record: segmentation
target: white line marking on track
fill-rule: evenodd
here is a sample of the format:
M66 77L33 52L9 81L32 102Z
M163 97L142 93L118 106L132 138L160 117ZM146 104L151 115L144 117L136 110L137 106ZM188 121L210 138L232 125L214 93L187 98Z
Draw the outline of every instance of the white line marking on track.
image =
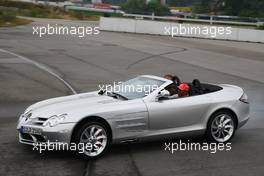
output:
M29 64L29 63L25 61L18 58L0 58L0 64L10 64L15 63L16 64L20 63Z
M9 51L2 49L0 49L0 52L7 53L25 61L29 63L46 72L47 72L56 78L64 84L73 94L77 94L77 93L71 85L59 75L56 73L50 68L42 64L30 59L25 57Z

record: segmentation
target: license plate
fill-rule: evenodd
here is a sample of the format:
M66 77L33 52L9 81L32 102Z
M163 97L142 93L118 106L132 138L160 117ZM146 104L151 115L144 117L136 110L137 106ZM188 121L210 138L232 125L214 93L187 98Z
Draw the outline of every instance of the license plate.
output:
M41 129L29 127L21 127L20 131L23 133L31 134L40 135L41 135Z

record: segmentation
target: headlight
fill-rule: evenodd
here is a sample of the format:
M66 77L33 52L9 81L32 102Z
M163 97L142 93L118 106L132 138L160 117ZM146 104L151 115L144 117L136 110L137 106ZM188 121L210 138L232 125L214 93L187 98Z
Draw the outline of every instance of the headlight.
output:
M25 117L24 114L21 114L18 121L19 122Z
M32 113L30 111L24 114L21 114L19 118L19 123L24 117L27 121L32 115Z
M67 115L68 114L60 114L62 115L57 115L51 116L48 120L43 123L43 127L44 126L50 125L48 126L53 127L63 122L65 118Z

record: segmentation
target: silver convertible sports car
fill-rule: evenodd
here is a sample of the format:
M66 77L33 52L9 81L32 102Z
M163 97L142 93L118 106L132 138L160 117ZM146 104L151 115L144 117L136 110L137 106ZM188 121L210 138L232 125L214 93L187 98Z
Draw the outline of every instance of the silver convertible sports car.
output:
M195 80L191 83L187 83L190 88L188 96L182 97L176 95L171 95L168 88L176 84L178 86L180 81L171 80L160 77L148 75L142 75L119 84L118 90L113 89L110 91L108 87L99 91L49 99L29 106L20 117L18 123L17 128L19 132L19 141L24 144L29 144L55 142L59 142L67 144L90 144L90 147L82 153L89 158L93 158L102 155L111 144L127 142L160 139L177 136L181 134L203 134L212 141L217 142L228 142L234 135L236 130L246 123L249 118L249 105L247 96L241 88L233 85L223 84L216 85L200 83L199 80Z

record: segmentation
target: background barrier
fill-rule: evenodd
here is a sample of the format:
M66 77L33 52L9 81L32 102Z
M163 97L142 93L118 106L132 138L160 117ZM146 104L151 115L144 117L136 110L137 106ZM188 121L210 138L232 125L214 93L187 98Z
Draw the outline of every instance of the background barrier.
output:
M170 35L165 33L165 28L173 27L177 27L179 28L181 24L182 26L183 27L201 27L199 28L208 27L212 27L212 25L192 24L188 24L184 23L182 24L174 22L162 22L158 21L133 19L117 18L113 18L101 17L100 20L100 28L101 30L112 31L122 32L137 33L145 34L162 35ZM201 34L197 35L193 34L187 35L183 34L183 35L178 34L173 36L189 37L198 38L208 38L212 39L231 40L240 41L259 42L264 43L264 30L247 29L243 28L236 27L232 27L231 29L232 33L228 35L226 34L222 34L224 35L217 34L214 38L209 35ZM229 27L223 25L222 27ZM220 27L218 24L217 27Z

